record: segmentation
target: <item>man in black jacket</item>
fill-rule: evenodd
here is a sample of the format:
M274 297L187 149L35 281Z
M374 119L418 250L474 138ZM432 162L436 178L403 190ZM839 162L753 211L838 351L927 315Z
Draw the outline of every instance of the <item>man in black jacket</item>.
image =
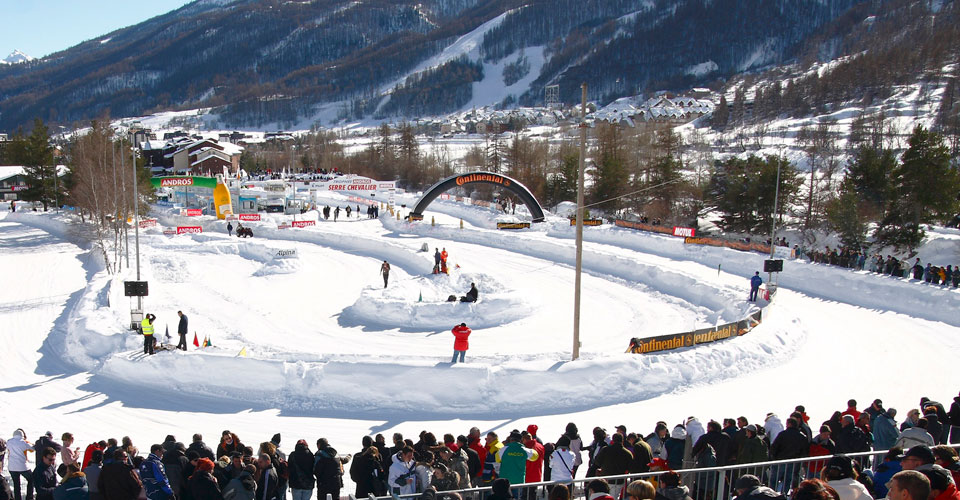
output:
M187 448L188 451L194 451L198 454L199 458L206 458L212 461L217 460L211 448L204 443L203 440L202 435L198 433L193 435L193 441Z
M105 500L136 500L140 492L142 485L136 472L127 462L127 453L122 449L117 449L114 453L112 462L102 467L98 481L98 489Z
M351 478L354 482L356 486L355 495L358 498L365 498L370 491L367 484L368 479L365 475L370 467L367 463L371 459L363 454L369 447L373 445L373 438L369 436L363 436L361 448L359 452L355 453L349 472Z
M325 500L327 493L335 500L340 498L340 490L343 485L342 479L343 473L343 463L337 455L337 451L329 445L328 441L324 438L320 438L317 442L318 450L315 455L315 463L313 471L316 479L317 495L318 500Z
M707 425L707 432L698 439L692 450L692 455L696 456L709 444L714 448L717 458L717 466L725 466L731 464L731 453L733 449L732 441L729 435L723 432L719 423L712 420Z
M34 442L33 449L39 454L43 453L46 448L53 448L56 453L60 453L62 448L61 444L53 440L52 433L51 431L47 431L44 435L39 438Z
M178 349L186 351L187 349L187 343L186 336L188 332L188 317L180 311L176 312L180 318L178 327L179 341L177 348Z
M163 454L161 461L164 465L166 474L169 481L170 486L177 498L182 497L181 493L182 487L185 482L184 469L189 465L189 461L186 456L183 444L176 442L171 448Z
M842 426L839 433L835 436L834 440L836 444L836 452L842 454L870 451L869 439L863 431L855 425L853 415L843 415L841 422Z
M33 483L36 494L36 500L53 500L53 494L54 490L57 486L57 477L55 464L57 452L51 447L43 448L42 454L33 473Z
M754 500L777 499L785 499L786 497L761 484L759 478L753 475L747 474L737 479L735 483L735 489L737 492L736 500Z
M270 455L262 453L259 457L257 466L260 472L257 479L257 487L256 500L276 500L278 479L275 469L273 468Z
M795 418L790 416L787 420L785 429L779 433L770 448L770 460L785 460L806 457L809 453L809 439L799 428L799 421ZM794 483L798 483L799 478L800 466L794 463L780 465L776 467L778 473L773 477L777 478L770 483L773 489L785 493L790 490Z
M301 439L296 443L294 451L288 457L288 465L289 475L288 484L292 492L293 500L299 500L312 497L315 481L313 474L314 458L313 454L309 449L307 442Z

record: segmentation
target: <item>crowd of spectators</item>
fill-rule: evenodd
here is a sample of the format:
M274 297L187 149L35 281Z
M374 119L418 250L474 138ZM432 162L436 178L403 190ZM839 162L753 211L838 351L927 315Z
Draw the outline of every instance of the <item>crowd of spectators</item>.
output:
M188 446L170 435L143 454L128 437L91 442L82 451L69 431L57 442L50 431L31 443L21 428L7 441L0 440L13 488L2 479L0 500L286 500L288 489L294 500L341 498L345 473L353 480L355 496L420 495L426 500L472 498L512 498L566 500L575 494L574 477L594 478L654 473L632 483L623 477L585 482L582 494L589 500L607 500L599 497L649 499L771 498L865 500L871 498L908 498L900 493L922 482L928 494L909 498L960 500L955 485L960 478L960 463L955 447L960 437L960 395L947 408L927 397L898 424L896 411L877 399L861 411L854 399L816 427L801 404L784 421L771 412L756 424L743 417L707 421L706 427L694 416L672 427L660 421L649 435L618 424L610 433L600 426L592 428L590 439L582 438L574 422L555 441L545 443L534 424L502 436L473 427L464 435L444 434L440 440L430 431L421 431L416 442L395 432L389 445L384 435L364 436L355 455L338 453L324 437L317 440L315 450L302 438L288 455L282 451L280 433L254 447L244 444L234 432L224 431L213 449L196 433ZM803 462L750 465L794 458ZM723 476L713 467L736 466ZM517 486L530 483L549 483L536 487ZM37 458L34 468L29 465L31 453ZM480 493L465 489L491 487Z
M929 262L924 265L918 257L912 265L908 261L888 254L885 259L881 254L877 253L871 256L864 250L846 247L827 247L823 250L803 250L799 246L795 246L798 258L805 258L812 262L837 266L861 271L866 270L870 272L901 278L905 278L933 285L956 288L960 287L960 265L933 265Z

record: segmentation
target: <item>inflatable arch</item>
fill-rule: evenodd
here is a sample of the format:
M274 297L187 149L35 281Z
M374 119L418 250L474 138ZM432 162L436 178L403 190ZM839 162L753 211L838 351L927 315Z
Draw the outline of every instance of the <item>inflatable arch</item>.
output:
M430 187L416 205L410 215L411 220L416 219L422 219L422 215L427 206L441 194L452 188L469 184L488 184L500 187L513 192L524 204L531 213L533 222L543 222L545 217L542 208L531 192L519 182L509 177L494 173L482 171L453 176L442 180Z

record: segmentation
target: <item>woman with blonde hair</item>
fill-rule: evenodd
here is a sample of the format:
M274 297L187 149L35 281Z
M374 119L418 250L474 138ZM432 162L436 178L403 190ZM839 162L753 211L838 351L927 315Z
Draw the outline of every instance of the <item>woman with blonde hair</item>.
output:
M652 484L645 480L635 480L628 485L626 491L627 496L635 500L654 500L656 496L656 491Z

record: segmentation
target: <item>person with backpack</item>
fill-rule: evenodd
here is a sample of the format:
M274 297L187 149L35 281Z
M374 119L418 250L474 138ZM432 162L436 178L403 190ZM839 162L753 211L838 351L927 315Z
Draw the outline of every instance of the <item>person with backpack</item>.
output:
M315 453L313 473L316 479L316 485L318 493L318 500L325 500L327 493L334 499L340 499L340 491L343 486L343 463L337 454L337 451L331 446L325 438L319 438L317 442L318 451Z
M291 489L293 500L309 500L312 496L315 485L315 479L312 472L314 463L314 456L305 440L302 439L297 441L294 451L288 457L288 484Z
M170 487L176 497L180 498L184 483L184 472L189 465L189 461L186 455L186 449L182 443L175 442L173 446L168 450L164 452L161 458Z
M550 479L554 482L567 485L568 487L572 485L573 476L575 468L575 458L574 454L570 449L571 442L569 437L565 434L556 440L554 452L550 455Z
M256 466L252 464L247 464L237 477L231 479L223 490L223 500L255 500L257 485L253 475L256 474Z
M356 498L365 498L370 495L379 496L386 496L385 473L383 469L378 448L374 446L371 439L371 444L364 449L360 454L354 455L353 462L350 469L351 477L356 482Z
M457 443L461 452L467 455L467 465L469 476L469 480L471 487L475 487L479 484L479 480L483 467L483 463L476 449L470 446L469 438L464 435L457 435Z

